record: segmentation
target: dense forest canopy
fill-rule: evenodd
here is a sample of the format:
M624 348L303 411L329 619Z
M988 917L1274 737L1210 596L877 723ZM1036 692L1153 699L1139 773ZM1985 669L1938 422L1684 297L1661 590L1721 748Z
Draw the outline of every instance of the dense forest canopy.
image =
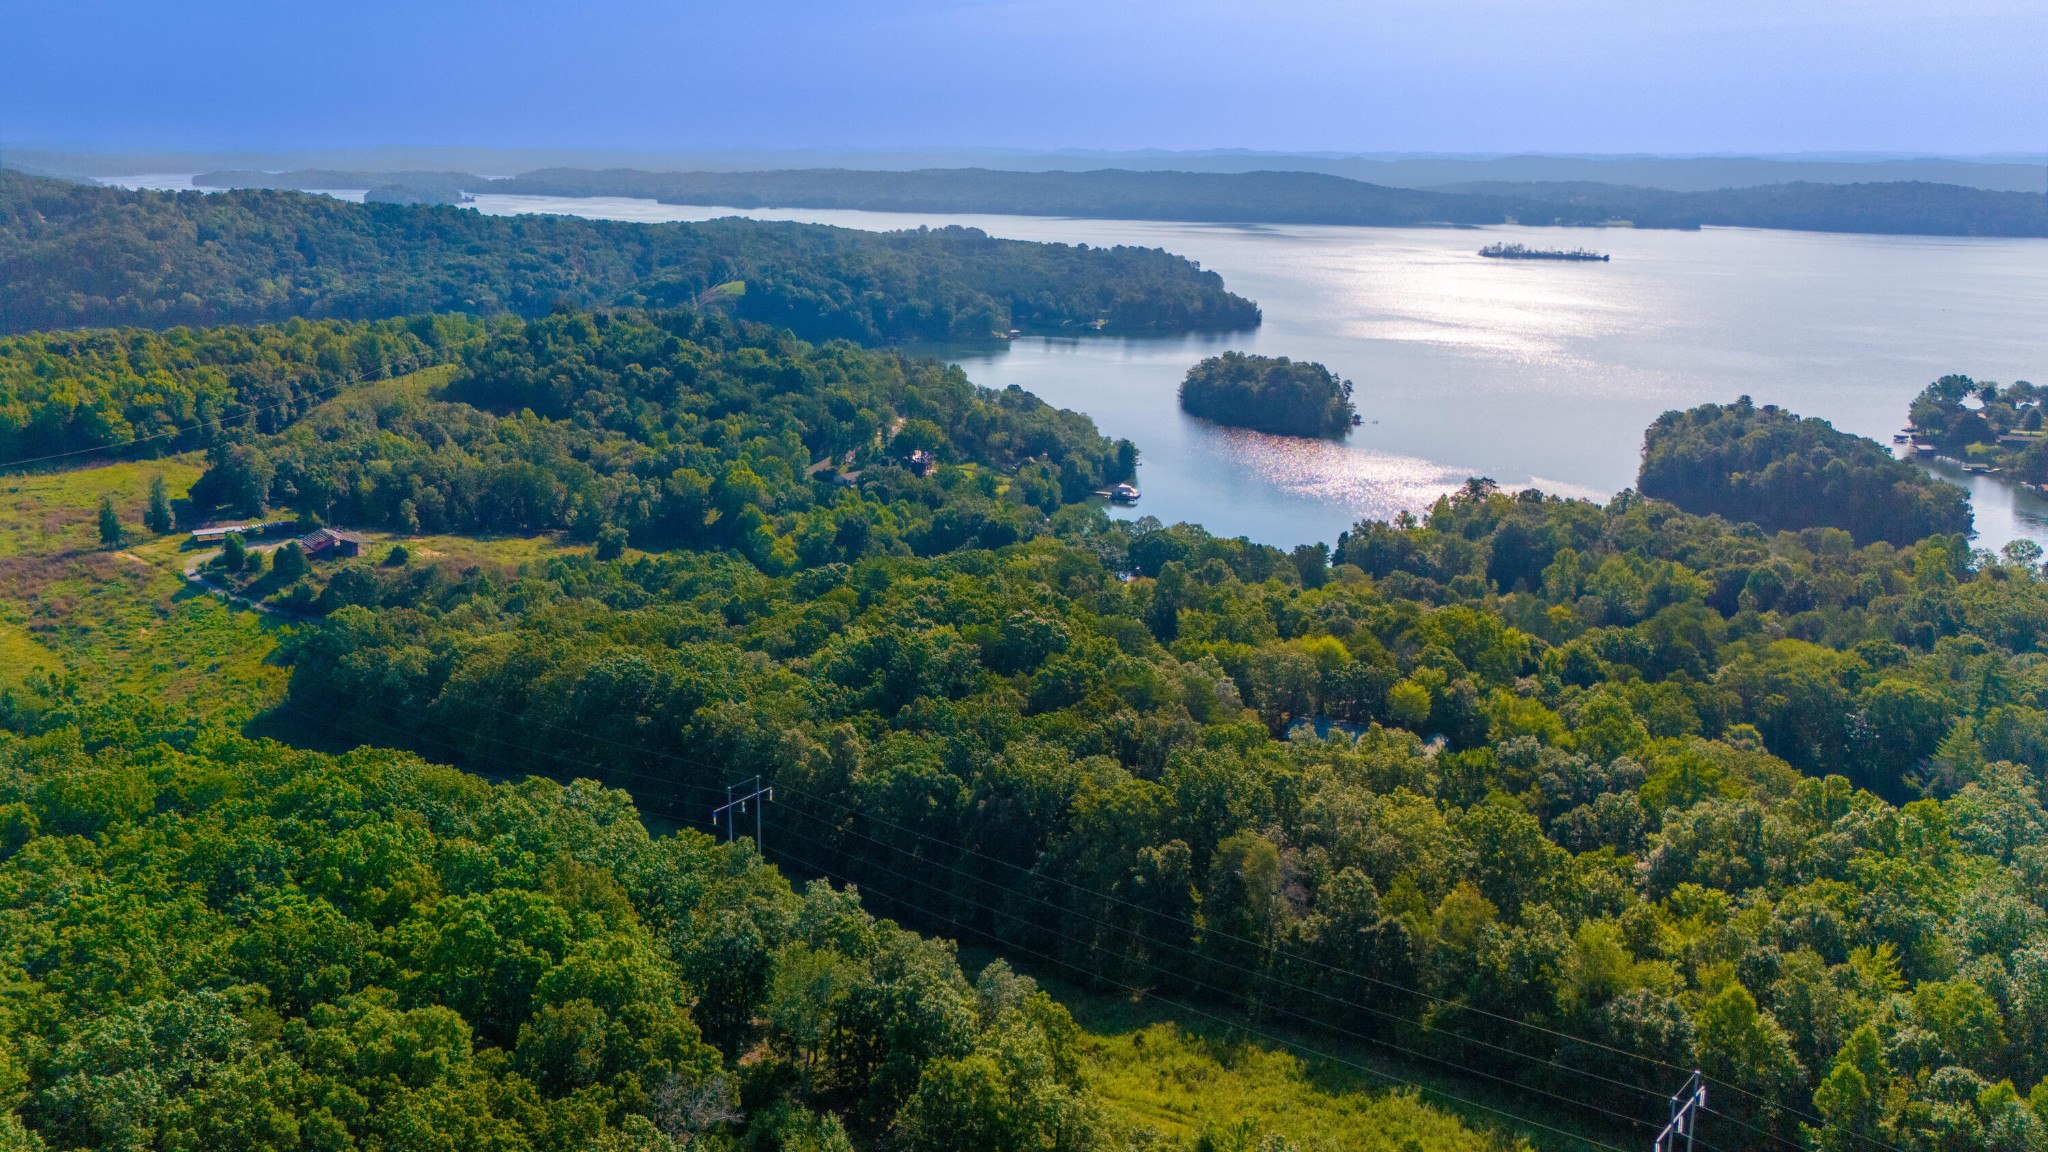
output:
M1151 983L1414 1044L1464 1063L1506 1052L1525 1083L1568 1096L1581 1069L1653 1091L1662 1072L1632 1054L1699 1063L1740 1097L1734 1114L1791 1133L1804 1120L1913 1140L1946 1127L1982 1132L2037 1122L2012 1091L2048 1077L2048 924L2037 874L2048 754L2048 584L2021 548L2002 561L1973 554L1960 535L1864 546L1828 526L1776 535L1625 494L1604 508L1474 483L1419 524L1362 524L1335 548L1282 551L1071 508L1003 547L799 529L788 550L710 534L670 557L556 560L510 583L426 565L348 565L290 603L327 616L292 647L294 708L496 771L578 770L670 800L758 771L786 791L777 816L794 864L855 877L887 907L1049 956L1113 984ZM713 331L670 332L645 319L562 315L498 339L450 389L582 428L634 411L636 436L670 442L619 381L670 394L676 368L719 350L792 382L832 351L785 345L794 372ZM740 391L705 372L698 386L739 425L795 419L787 436L817 435L806 392ZM834 524L877 520L902 502L890 488L838 492ZM1372 1011L1342 1000L1359 978L1399 991ZM383 426L394 456L413 429ZM1319 741L1300 725L1340 725Z
M1102 437L1087 416L1052 408L1024 391L976 389L957 367L844 344L809 346L784 332L694 312L559 314L528 322L510 321L463 352L462 368L440 396L371 394L339 400L279 434L219 442L193 503L248 516L281 506L339 524L407 532L568 531L586 541L615 528L643 547L735 547L770 571L860 556L869 548L936 553L969 544L996 546L1048 532L1051 514L1133 474L1136 449Z
M870 554L777 578L730 554L556 561L512 584L426 569L364 568L293 653L293 705L384 741L401 729L424 751L499 770L588 772L651 796L680 795L757 771L778 782L770 849L857 879L880 907L972 930L1119 985L1138 983L1397 1042L1565 1096L1587 1091L1584 1072L1663 1093L1668 1070L1638 1055L1708 1069L1727 1114L1796 1138L1801 1122L1908 1146L2004 1147L1997 1132L2040 1131L2025 1094L2048 1073L2048 786L2048 586L2029 555L1981 558L1954 536L1859 548L1836 528L1773 536L1628 495L1601 507L1474 485L1415 525L1360 525L1329 557L1214 539L1193 528L1065 517L1059 537L920 559Z
M1189 414L1218 423L1278 434L1305 437L1342 437L1358 419L1351 398L1353 386L1317 363L1233 352L1207 358L1190 369L1179 388L1179 404Z
M442 362L481 339L486 326L462 315L422 316L382 321L293 321L273 326L222 326L194 329L94 329L0 337L0 461L96 451L157 456L213 444L236 429L276 432L352 383L386 378Z
M1137 450L1020 390L978 390L956 368L861 344L1019 321L1204 323L1252 307L1164 253L1018 245L957 231L886 236L741 223L661 230L256 194L133 195L6 177L0 272L10 324L95 308L155 327L183 313L320 316L267 329L129 330L23 337L0 346L6 421L22 445L197 423L206 455L193 506L304 517L392 533L559 533L538 561L492 567L374 540L360 558L265 564L289 703L264 721L361 749L338 757L230 736L150 699L93 697L77 676L27 676L0 688L0 1149L381 1148L1076 1152L1177 1146L1106 1124L1080 1067L1072 1019L1002 963L969 981L951 951L871 912L1032 960L1116 996L1154 995L1271 1028L1318 1029L1609 1131L1660 1124L1675 1074L1704 1069L1728 1145L2015 1152L2048 1148L2048 578L2035 545L1973 551L1961 494L1822 422L1743 402L1664 415L1647 434L1641 488L1599 505L1472 481L1428 510L1286 551L1147 519L1111 522L1089 493L1132 472ZM623 795L687 824L755 773L777 793L756 815L778 867L861 886L792 888L750 848L648 833ZM1972 445L2025 429L2032 395L1949 377L1915 403L1932 433ZM445 380L337 389L426 352L451 362ZM99 557L115 567L125 525L103 496ZM1194 1141L1201 1152L1285 1152L1246 1133ZM50 604L83 594L83 568L34 587ZM509 779L496 787L387 749L390 745ZM381 309L447 307L478 319L395 319ZM21 652L20 604L6 604L0 639Z
M999 963L969 982L948 946L867 916L853 892L815 883L799 893L745 846L716 846L702 832L650 838L628 798L586 784L494 786L403 754L364 751L340 759L212 735L176 749L64 728L29 739L0 736L0 1149L198 1149L787 1150L851 1152L852 1142L931 1152L960 1148L1080 1150L1099 1146L1101 1119L1078 1075L1075 1028L1064 1010Z
M158 193L85 186L0 170L0 332L128 324L152 327L309 318L371 319L432 312L543 315L561 301L682 305L723 284L745 287L728 304L742 317L789 327L807 338L869 342L986 340L1011 328L1138 331L1256 326L1257 306L1226 291L1220 278L1162 250L1010 242L959 228L880 234L835 228L733 219L699 224L634 224L549 216L490 217L453 207L353 203L295 192Z
M1934 534L1969 534L1973 519L1963 490L1893 457L1881 444L1836 430L1826 421L1801 417L1772 405L1757 406L1746 397L1731 405L1712 404L1664 414L1647 431L1638 487L1646 495L1670 501L1690 511L1756 523L1770 530L1836 527L1862 541L1883 541L1902 546Z
M1599 225L1619 221L1656 229L1725 226L1890 234L2048 236L2048 198L2037 191L1998 191L1922 181L1843 183L1784 182L1687 192L1595 182L1483 182L1428 189L1386 187L1333 175L1296 171L1229 173L1121 170L1025 172L967 168L894 171L822 169L739 172L556 169L493 180L460 173L399 173L387 178L429 189L559 196L635 196L671 203L749 208L775 206L922 212L986 212L1102 218L1398 226L1419 223ZM388 177L360 172L214 172L194 178L200 186L265 187L367 187Z

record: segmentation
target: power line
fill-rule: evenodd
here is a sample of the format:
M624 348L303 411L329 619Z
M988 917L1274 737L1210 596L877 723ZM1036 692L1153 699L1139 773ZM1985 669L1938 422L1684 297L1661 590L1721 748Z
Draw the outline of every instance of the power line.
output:
M1089 922L1116 932L1131 932L1144 943L1178 952L1198 961L1217 963L1254 979L1323 999L1337 1005L1356 1009L1392 1022L1422 1028L1426 1031L1513 1057L1624 1089L1641 1093L1660 1100L1667 1098L1667 1093L1640 1085L1618 1080L1587 1069L1580 1069L1484 1040L1443 1029L1430 1027L1422 1022L1394 1012L1388 1011L1323 990L1307 986L1274 974L1250 968L1206 954L1196 949L1144 934L1141 929L1133 929L1058 904L1024 890L1000 884L957 867L917 856L897 846L847 828L847 833L889 850L907 855L921 863L933 864L966 878L1037 903L1061 915L1077 915ZM1464 1067L1432 1054L1413 1051L1404 1047L1394 1046L1399 1050L1422 1059L1436 1060L1454 1067ZM1615 1113L1608 1114L1653 1128L1645 1121ZM1369 1042L1379 1043L1383 1041L1338 1028ZM798 809L799 813L821 823L826 823L822 818ZM1073 938L1050 928L1044 928L1053 934ZM1265 952L1270 949L1255 945ZM1012 915L998 911L997 915ZM1549 1095L1556 1095L1537 1088ZM1138 959L1137 963L1149 963Z
M1618 1152L1623 1151L1612 1145L1521 1117L1516 1114L1317 1050L1166 998L1151 990L1123 983L1060 958L997 936L989 936L1006 947L1014 947L1094 979L1102 979L1180 1010L1191 1012L1227 1025L1242 1028L1274 1043L1304 1051L1316 1056L1357 1068L1385 1081L1443 1097L1464 1106L1478 1108L1520 1123ZM1516 1091L1532 1092L1596 1111L1622 1121L1654 1128L1642 1120L1471 1068L1448 1059L1418 1052L1393 1043L1340 1028L1334 1029L1357 1039L1422 1059L1426 1059L1466 1074L1503 1083ZM977 935L990 935L951 915L937 913L911 900L885 893L883 897ZM829 876L844 884L851 883L847 878L794 853L784 853L818 874ZM801 842L828 849L833 846L778 822L777 829ZM877 863L876 868L900 879L909 880L944 894L943 890L927 881L917 879ZM1052 934L1071 943L1100 951L1104 950L1101 944L1083 940L1052 929ZM365 715L350 714L353 719L364 720L386 730L407 734L406 730ZM1222 996L1246 1000L1247 996L1201 981L1193 982ZM472 730L454 729L458 733L497 743L512 744L508 740ZM559 761L603 772L602 766L560 755L548 754ZM681 798L673 793L657 793L653 799L677 803ZM1156 972L1172 975L1168 969L1140 959L1140 964ZM709 792L714 790L678 781L670 783L695 791ZM429 743L442 743L455 750L462 750L451 741L430 738ZM1009 915L980 902L969 900L977 906L1000 915ZM1311 1023L1316 1021L1281 1007L1286 1014ZM811 820L822 820L817 815L804 813ZM1712 1152L1721 1152L1710 1145L1700 1142ZM1166 943L1145 938L1152 943Z
M457 732L474 738L515 748L525 752L537 751L546 756L559 762L588 769L601 775L619 775L657 782L667 787L679 787L692 791L715 795L717 790L707 787L633 771L610 766L600 765L589 761L581 760L558 753L523 744L516 743L506 738L487 734L471 729L451 729ZM466 757L475 756L474 752L446 739L430 737L410 729L387 723L368 716L357 714L355 718L365 720L400 736L424 740L429 743L439 744ZM1786 1144L1791 1147L1798 1148L1797 1144L1778 1134L1745 1122L1739 1118L1718 1110L1708 1109L1715 1115L1733 1124L1771 1140ZM650 795L647 789L635 794L659 801L667 801L671 806L681 804L688 810L688 803L673 793L654 792ZM1497 1080L1501 1078L1478 1072L1449 1060L1420 1053L1410 1053L1424 1059L1430 1059L1447 1066L1474 1073L1487 1078ZM540 722L544 726L580 735L604 743L609 743L625 747L617 741L612 741L595 735ZM1048 929L1051 934L1074 943L1080 944L1101 951L1102 945L1079 940L1055 929ZM791 853L786 853L799 862L819 872L840 879L842 883L850 883L844 877L821 868ZM791 830L785 829L806 842L814 843L829 850L838 852L843 850L812 837L802 835ZM910 901L884 893L882 898L894 900L927 915L935 915L929 911ZM1095 973L1091 973L1068 962L1054 957L1047 957L1056 963L1099 979L1110 979ZM981 935L988 934L949 915L943 918L949 923ZM1044 955L1024 945L990 936L1007 947L1015 947L1035 955ZM892 845L857 832L851 833L898 852L907 852L899 846ZM705 767L714 767L708 762L656 753L681 762L695 764ZM1555 1094L1514 1082L1509 1082L1519 1089L1527 1091L1535 1091L1547 1095L1555 1096ZM1392 1047L1399 1051L1408 1052L1409 1050L1396 1045L1366 1037L1358 1037L1374 1043L1380 1043L1384 1046ZM1005 913L974 901L968 901L995 914L1009 916L1013 919L1017 918L1013 914ZM1146 942L1171 947L1173 946L1144 935L1140 933L1138 938ZM902 874L879 864L871 864L879 870L901 877ZM991 884L1005 891L1017 892L1017 890L998 884L994 881L984 879L982 882ZM1337 1002L1344 1003L1370 1011L1376 1011L1364 1005L1341 999ZM1136 961L1156 971L1166 971L1158 966L1145 961ZM951 870L972 878L980 879L957 868L946 866ZM1545 1063L1551 1063L1541 1058L1517 1053L1527 1059L1535 1060ZM801 813L809 818L823 823L822 818L810 813ZM1699 1143L1713 1152L1720 1152L1702 1139ZM1565 1066L1559 1066L1568 1070L1588 1075L1597 1075ZM514 714L486 706L486 710L495 711L510 716ZM1446 1036L1470 1040L1455 1033L1443 1032ZM1649 1091L1638 1086L1628 1085L1623 1082L1614 1082L1626 1087L1636 1087L1640 1090ZM1288 982L1274 978L1275 982L1297 987ZM1030 898L1045 902L1039 896ZM321 719L331 721L332 717L321 717ZM935 886L926 884L926 886L938 891ZM759 843L757 839L755 850L759 851ZM1226 990L1221 990L1226 995L1233 995ZM1641 1123L1630 1118L1622 1117L1633 1122ZM793 786L784 785L784 787L794 790ZM1162 999L1155 994L1151 994L1156 999ZM1459 1098L1445 1094L1454 1100ZM1879 1147L1888 1148L1889 1146L1880 1144ZM1395 1019L1406 1020L1404 1016ZM922 861L922 857L912 857ZM1239 998L1243 998L1243 994L1238 993ZM1606 1113L1605 1109L1595 1109ZM1619 1114L1608 1112L1610 1116ZM1110 983L1119 983L1111 979ZM1204 987L1215 987L1209 984ZM1300 1015L1290 1012L1289 1015ZM1170 1004L1173 1002L1161 1000ZM1510 1054L1515 1050L1509 1049ZM1028 895L1020 892L1019 895ZM1485 1043L1478 1041L1472 1041L1478 1043Z
M1670 1062L1453 1000L1335 965L1282 948L1273 947L1275 954L1306 962L1327 971L1391 989L1453 1009L1461 1010L1510 1025L1690 1075L1691 1070ZM788 792L838 809L853 817L870 819L958 853L978 857L1022 873L1025 877L1047 880L1080 893L1143 912L1178 925L1193 927L1192 921L1069 881L1052 873L1042 873L852 807L786 782L783 786ZM486 710L568 734L677 763L717 770L719 765L659 749L650 749L516 713L486 703L465 701ZM1714 1077L1713 1082L1739 1094L1821 1125L1825 1121ZM1256 947L1265 945L1204 925L1201 930ZM1753 1131L1796 1148L1791 1140L1767 1130L1744 1124ZM610 769L620 775L658 781L666 779L624 769ZM1864 1135L1863 1139L1886 1152L1897 1151ZM1524 1059L1550 1061L1524 1054ZM1455 1038L1461 1034L1440 1030Z
M1654 1131L1657 1126L1639 1118L1480 1070L1447 1058L1409 1048L1399 1044L1314 1018L1276 1004L1273 1009L1313 1026L1320 1027L1418 1059L1431 1061L1465 1074L1506 1084L1518 1091L1537 1093L1576 1107L1587 1108L1626 1123L1639 1125ZM1100 952L1111 951L1098 942L1083 939L1044 925L1032 925L1021 917L974 899L949 892L928 880L909 875L885 865L869 862L872 867L903 880L925 887L950 899L960 900L998 916L1023 922L1068 942ZM1234 997L1248 1004L1252 997L1244 992L1231 990L1170 969L1150 960L1134 957L1120 957L1165 976L1177 978L1224 997ZM1167 942L1140 936L1144 942L1177 951L1197 960L1206 959L1197 951ZM832 846L814 837L796 833L784 825L776 824L777 830L800 836L804 841L828 848ZM1013 942L992 933L982 932L1008 946ZM1298 986L1276 978L1273 983L1305 991ZM900 899L886 892L884 899ZM1228 965L1240 971L1249 971L1238 966ZM1111 979L1094 972L1098 979ZM1405 1018L1391 1017L1406 1023ZM904 899L907 905L919 907ZM1651 1093L1662 1098L1663 1093Z
M1437 1026L1426 1025L1421 1022L1319 989L1313 989L1268 973L1255 972L1237 965L1230 965L1237 970L1258 978L1313 995L1387 1019L1424 1028L1428 1031L1462 1042L1472 1044L1535 1063L1540 1063L1564 1072L1589 1078L1614 1086L1643 1093L1663 1100L1667 1096L1664 1092L1641 1085L1615 1079L1590 1070L1559 1063L1545 1057L1521 1051ZM1185 951L1170 943L1145 935L1142 931L1126 928L1076 910L1064 907L1022 890L1001 884L994 880L939 861L925 861L937 865L969 879L994 886L1042 904L1061 913L1077 915L1094 923L1120 931L1135 931L1139 939L1146 942ZM1307 959L1296 954L1259 942L1251 941L1205 926L1201 930L1212 935L1217 935L1292 958ZM665 777L658 777L626 769L613 767L601 768L595 765L589 765L595 770L610 774L667 784L674 783ZM597 741L625 747L631 747L596 735L535 720L543 726L581 736ZM903 851L900 847L850 828L838 829L846 834L855 836L894 851ZM716 768L712 764L665 753L655 753L666 758L707 768ZM1324 968L1338 974L1366 980L1374 979L1348 970L1325 964ZM824 799L796 786L784 784L784 788L792 793L820 800ZM1118 899L1082 886L1067 885L1087 894L1113 900ZM1191 922L1167 916L1154 910L1146 909L1162 917L1189 928L1195 927ZM483 705L486 709L509 717L528 719L505 710ZM1444 1003L1440 998L1432 998L1397 985L1390 985L1394 988ZM1046 874L1027 871L1026 876L1046 878ZM820 818L808 813L803 814L824 823ZM959 850L980 856L966 849ZM1385 985L1389 982L1374 981ZM1189 955L1199 955L1190 951ZM514 745L521 748L526 745ZM921 860L926 858L914 857Z
M1342 975L1414 996L1448 1008L1474 1013L1500 1022L1652 1064L1686 1075L1692 1070L1667 1061L1521 1020L1335 965L1282 948L1275 948L1276 953ZM852 816L869 819L959 853L984 859L1032 878L1048 880L1069 889L1182 925L1192 927L1192 921L1078 884L1049 873L1043 873L869 813L785 782L781 785L791 794L834 807ZM553 730L678 763L716 770L723 766L657 749L645 748L516 713L484 703L464 701L514 719L536 723ZM1256 947L1266 946L1205 925L1203 930ZM622 775L658 779L621 770Z
M1537 1093L1576 1107L1587 1108L1624 1122L1654 1129L1654 1125L1635 1117L1476 1069L1442 1056L1420 1051L1380 1038L1318 1020L1283 1006L1276 1006L1276 1010L1309 1024L1322 1026L1364 1042L1378 1045L1417 1059L1431 1061L1465 1074L1506 1084L1519 1091ZM1318 996L1395 1022L1420 1026L1420 1022L1301 985L1283 978L1256 973L1239 965L1225 963L1228 968L1271 981L1275 985ZM1663 1093L1566 1066L1454 1033L1443 1034L1514 1056L1550 1065L1563 1071L1574 1072L1618 1086L1662 1098ZM1205 959L1198 951L1141 934L1138 938L1148 944L1177 951L1195 959ZM1102 944L1083 940L1047 926L1045 931L1069 942L1102 951ZM513 747L524 747L504 738L464 729L449 729L462 734ZM910 880L942 893L942 889L877 863L870 862L873 867L901 879ZM1247 999L1246 995L1203 981L1189 979L1194 983L1220 995ZM562 762L604 773L605 768L592 763L562 756L555 756ZM1045 905L1057 911L1064 911L1043 898L998 885L1004 890ZM778 824L780 828L806 841L830 849L831 845ZM1133 958L1137 963L1167 976L1178 975L1170 970L1148 961ZM370 717L359 717L388 730L405 734L405 730ZM967 901L995 914L1017 919L1013 913L1005 913L978 901ZM715 794L715 790L677 781L667 784ZM903 852L900 848L858 833L852 833L892 851ZM756 785L750 797L770 794L772 789ZM735 797L717 810L721 814L735 807L739 800ZM665 795L656 794L653 798L676 802L679 798L672 794ZM967 876L972 875L952 866L940 865L950 871ZM814 814L799 812L806 818L823 823L822 818ZM448 741L434 740L453 749L459 750L460 746ZM1117 927L1093 917L1083 917L1111 928ZM757 825L762 821L758 803L756 809ZM892 895L883 893L883 899L898 899ZM759 851L759 841L757 832L756 846Z
M1041 877L1075 890L1179 924L1193 926L1192 922L1112 895L1072 883L1052 874L1026 870L1015 864L960 845L955 845L916 829L909 828L807 791L795 785L784 785L787 791L840 809L854 816L867 818L941 845L1003 865L1031 877ZM1511 1024L1676 1070L1690 1072L1666 1061L1632 1052L1454 1001L1346 969L1284 949L1274 948L1275 953L1304 961L1333 972L1389 987L1450 1007L1459 1008ZM1766 1098L1718 1078L1712 1078L1712 1082L1771 1107L1780 1108L1797 1117L1825 1126L1827 1122L1802 1110ZM1745 1124L1741 1126L1796 1148L1795 1142L1767 1130ZM1899 1152L1894 1147L1859 1133L1860 1138L1887 1152ZM1259 943L1219 930L1219 935L1256 947L1263 947ZM1714 1114L1735 1120L1716 1110ZM1203 925L1202 931L1217 931ZM1526 1058L1541 1060L1540 1056Z
M1689 1074L1690 1070L1663 1060L1504 1015L1334 965L1275 946L1274 953L1296 959L1334 973L1392 989L1454 1009L1460 1009L1514 1026ZM1042 873L932 835L785 783L780 786L792 793L838 809L854 817L869 819L954 851L988 860L1033 878L1044 879L1073 890L1182 925L1193 926L1191 921L1077 884L1050 873ZM519 720L531 722L556 731L680 764L686 764L716 770L720 765L662 750L645 748L499 708L477 701L463 702ZM1825 1127L1827 1121L1783 1102L1771 1100L1735 1084L1714 1077L1711 1082L1771 1108L1778 1108L1797 1118ZM606 767L586 762L576 762L601 773L672 784L683 783L618 767ZM1795 1143L1777 1133L1742 1122L1738 1118L1716 1109L1714 1114L1775 1141L1798 1147ZM1256 947L1267 947L1261 943L1205 926L1202 930ZM1855 1133L1862 1141L1886 1152L1898 1152L1894 1147L1862 1133ZM1530 1054L1515 1053L1525 1059L1570 1068ZM1437 1029L1447 1036L1485 1044L1453 1032ZM1583 1069L1569 1069L1578 1075L1599 1076ZM523 751L536 751L528 745L515 745ZM848 829L849 833L887 844ZM996 884L993 880L982 878L982 882ZM1355 1002L1340 1001L1364 1008ZM497 742L510 743L493 737Z
M1570 1041L1690 1074L1691 1070L1672 1063L1483 1009L1329 964L1315 958L1276 947L1275 952L1334 972L1384 986L1441 1004ZM1014 863L942 839L818 795L795 785L784 785L790 793L835 807L853 816L867 818L934 843L1023 872L1026 876L1040 877L1072 889L1179 924L1192 923L1156 909L1075 884L1055 875L1024 869ZM1799 1118L1824 1126L1825 1120L1714 1077L1712 1082L1770 1107L1781 1108ZM1899 1152L1894 1147L1859 1133L1860 1138L1887 1152ZM1258 943L1224 931L1218 934L1257 947ZM1786 1144L1794 1144L1787 1138L1752 1128Z
M1182 1004L1148 988L1112 980L1108 981L1135 995L1150 998L1171 1008L1249 1033L1273 1044L1307 1054L1326 1061L1350 1067L1388 1083L1439 1096L1461 1106L1487 1112L1525 1127L1538 1129L1610 1152L1624 1152L1620 1147L1523 1117L1504 1109L1470 1100L1318 1049L1191 1005ZM931 910L905 899L901 903L925 915L951 923L962 930L979 935L988 935L948 913ZM1097 978L1106 979L1056 956L999 940L1007 947L1013 947L1051 963ZM787 853L799 863L844 885L857 887L853 880L794 853ZM789 829L782 829L806 843L811 839Z

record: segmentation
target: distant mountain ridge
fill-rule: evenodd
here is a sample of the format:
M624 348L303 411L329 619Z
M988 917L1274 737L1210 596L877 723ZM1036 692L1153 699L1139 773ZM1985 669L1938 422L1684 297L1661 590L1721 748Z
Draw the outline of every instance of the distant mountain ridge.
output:
M457 171L504 175L551 168L737 172L804 169L909 170L970 167L1012 171L1091 171L1105 169L1202 172L1299 171L1333 175L1389 187L1419 189L1478 182L1595 182L1684 192L1795 182L1832 183L1933 182L1995 191L2048 192L2048 155L1947 156L1859 154L1734 155L1283 152L1240 148L1165 150L949 148L787 149L567 149L444 147L396 147L249 152L92 153L13 147L0 151L0 165L76 177L111 177L145 173L186 173L232 169L275 172L314 169L390 174L402 171Z
M1226 173L1122 170L1020 172L981 168L912 170L800 169L739 172L553 168L499 180L465 173L213 172L194 177L197 186L315 188L422 185L422 190L584 197L623 196L673 203L747 209L769 207L1033 215L1210 222L1391 226L1425 224L1483 225L1509 223L1578 226L1624 223L1647 228L1741 227L1853 233L2023 237L2048 236L2048 195L1917 181L1842 184L1799 182L1688 192L1592 182L1479 182L1441 189L1392 188L1315 172Z

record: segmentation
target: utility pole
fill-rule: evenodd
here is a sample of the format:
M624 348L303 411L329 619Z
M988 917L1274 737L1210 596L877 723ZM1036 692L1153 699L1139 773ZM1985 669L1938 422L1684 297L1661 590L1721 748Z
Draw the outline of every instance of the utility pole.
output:
M1653 1144L1653 1152L1677 1152L1676 1140L1682 1135L1686 1152L1693 1152L1695 1135L1699 1114L1706 1109L1707 1087L1703 1073L1695 1069L1681 1090L1670 1098L1671 1119L1657 1136Z
M757 775L748 781L726 787L727 803L713 810L712 817L715 826L720 817L724 817L728 844L736 837L735 823L736 815L746 812L749 803L753 801L756 824L754 839L758 853L762 844L762 805L773 800L773 786L763 786L762 778ZM735 797L735 791L742 788L751 789Z

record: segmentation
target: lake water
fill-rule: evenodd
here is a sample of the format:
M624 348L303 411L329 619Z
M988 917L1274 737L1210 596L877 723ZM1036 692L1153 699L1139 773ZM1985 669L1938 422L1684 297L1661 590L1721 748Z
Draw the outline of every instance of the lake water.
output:
M488 197L474 205L488 214L543 212L653 222L741 215L883 229L959 223L1017 239L1160 247L1195 259L1263 306L1265 323L1253 332L1157 338L1022 338L1000 349L940 350L984 386L1020 385L1055 404L1088 412L1105 432L1139 444L1142 500L1135 512L1275 544L1331 539L1357 519L1420 510L1470 476L1599 500L1634 483L1643 429L1664 410L1749 395L1888 443L1917 390L1942 373L2048 383L2048 240L1888 237L1719 229L1695 232L1518 228L1458 229L1222 225L1005 216L705 208L620 198ZM1294 440L1219 428L1182 415L1175 400L1180 377L1201 357L1229 349L1318 360L1354 382L1363 424L1341 443ZM1971 490L1982 545L1994 548L2020 535L2048 542L2048 500L1991 479L1948 472ZM1493 240L1611 252L1609 264L1489 261L1475 251Z
M733 214L880 229L958 223L1021 239L1162 247L1196 260L1262 306L1266 322L1255 332L1159 338L1022 338L999 350L948 350L978 384L1022 386L1055 404L1088 412L1107 434L1132 438L1142 453L1138 513L1282 545L1333 538L1357 519L1420 509L1470 476L1599 499L1634 483L1643 429L1663 410L1748 395L1889 443L1916 391L1944 372L2048 383L2048 241L1835 235L1747 230L1384 229L1324 226L1256 226L815 210L736 210L664 205L642 200L480 196L476 207L490 213L545 211L625 220L698 220ZM1174 399L1181 375L1201 357L1229 348L1318 360L1353 381L1364 424L1341 443L1304 441L1219 428L1181 414ZM2022 536L2048 541L2048 501L1989 478L1953 475L1971 489L1983 546ZM1587 246L1613 254L1609 264L1486 261L1475 251L1495 239L1545 246Z

